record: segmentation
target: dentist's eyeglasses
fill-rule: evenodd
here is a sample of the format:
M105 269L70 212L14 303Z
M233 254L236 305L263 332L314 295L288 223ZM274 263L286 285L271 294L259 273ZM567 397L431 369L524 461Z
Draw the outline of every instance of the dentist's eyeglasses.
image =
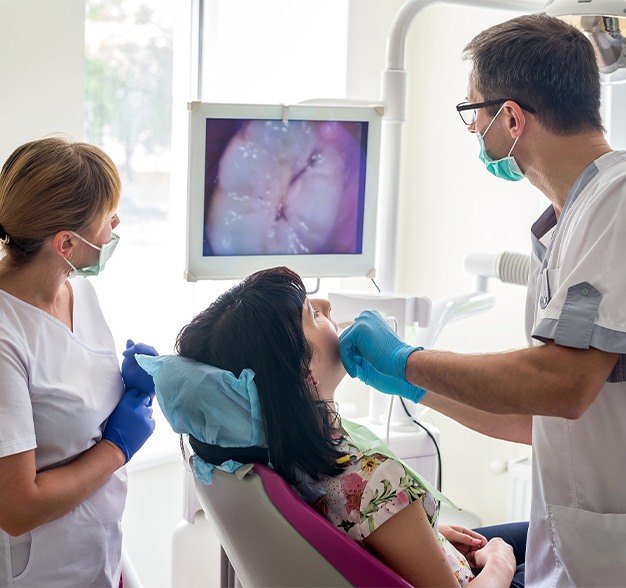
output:
M464 101L456 105L456 109L465 125L470 126L476 122L477 110L483 108L500 105L510 100L516 102L522 109L534 114L535 110L531 107L511 98L504 98L475 103Z

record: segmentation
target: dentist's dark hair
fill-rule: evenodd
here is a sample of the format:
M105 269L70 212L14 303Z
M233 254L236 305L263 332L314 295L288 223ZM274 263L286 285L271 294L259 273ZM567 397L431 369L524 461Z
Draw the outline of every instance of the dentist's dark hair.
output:
M277 472L291 484L298 483L297 469L316 479L322 474L335 475L343 469L335 462L342 454L336 449L340 441L335 435L335 424L338 418L326 402L321 401L306 381L312 356L312 350L304 335L302 324L302 311L306 296L306 290L299 276L288 268L277 267L252 274L222 295L181 330L177 337L176 348L179 355L229 371L238 376L245 367L254 371L264 421L270 461Z
M473 62L472 79L475 87L485 101L503 99L519 100L535 110L534 118L547 130L558 135L570 135L576 133L603 130L600 112L600 98L601 88L599 68L592 44L581 31L557 18L542 14L532 14L517 17L484 30L473 39L464 49L464 57ZM486 109L493 117L499 108L500 104Z

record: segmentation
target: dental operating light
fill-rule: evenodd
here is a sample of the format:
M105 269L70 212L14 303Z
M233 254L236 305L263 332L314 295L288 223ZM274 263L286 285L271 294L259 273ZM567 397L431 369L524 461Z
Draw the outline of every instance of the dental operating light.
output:
M603 75L603 82L609 84L626 83L626 0L549 0L544 9L548 15L560 18L566 22L580 29L590 41L595 51L600 70Z

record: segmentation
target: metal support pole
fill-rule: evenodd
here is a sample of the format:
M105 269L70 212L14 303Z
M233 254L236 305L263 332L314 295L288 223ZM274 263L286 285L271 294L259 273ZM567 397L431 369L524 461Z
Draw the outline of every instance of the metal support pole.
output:
M533 12L543 7L544 0L409 0L400 9L394 21L388 38L387 47L386 69L382 75L382 101L385 106L382 130L380 187L379 204L380 209L377 236L377 266L379 282L382 292L393 293L396 287L398 248L398 224L402 125L405 120L406 100L406 81L405 58L406 40L409 29L416 15L427 7L436 4L448 4L497 9L505 9L520 12Z

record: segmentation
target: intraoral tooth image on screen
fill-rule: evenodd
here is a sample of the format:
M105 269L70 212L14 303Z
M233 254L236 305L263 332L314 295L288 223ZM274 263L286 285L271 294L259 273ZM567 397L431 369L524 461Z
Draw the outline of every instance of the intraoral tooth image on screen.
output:
M203 256L342 254L362 254L366 157L368 123L346 121L206 119Z

